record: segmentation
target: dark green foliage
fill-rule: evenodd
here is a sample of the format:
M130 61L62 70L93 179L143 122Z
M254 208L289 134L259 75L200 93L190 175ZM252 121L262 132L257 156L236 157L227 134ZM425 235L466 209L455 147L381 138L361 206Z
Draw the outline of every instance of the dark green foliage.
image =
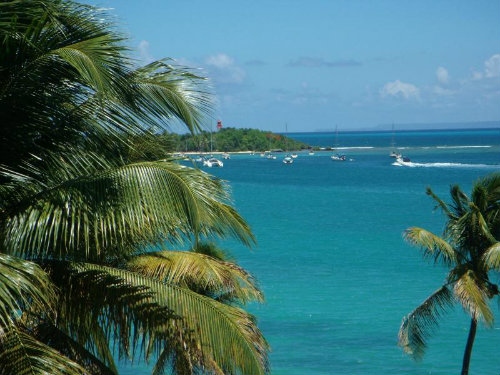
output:
M288 150L300 150L310 148L307 144L292 139L283 135L255 129L238 129L237 128L223 128L212 134L213 151L222 151L226 152L241 151L262 151L275 149ZM194 136L190 134L177 136L176 146L176 150L181 152L186 151L210 151L210 138L211 136L209 132L204 131Z

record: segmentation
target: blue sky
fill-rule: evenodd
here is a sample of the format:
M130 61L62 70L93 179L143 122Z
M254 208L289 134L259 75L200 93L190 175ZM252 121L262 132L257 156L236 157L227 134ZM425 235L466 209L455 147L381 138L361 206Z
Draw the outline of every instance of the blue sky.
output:
M156 1L103 0L91 2L113 9L109 11L118 18L121 29L131 37L131 46L143 62L170 56L182 64L198 68L211 79L217 101L216 118L220 118L225 126L246 127L283 131L286 122L290 131L310 131L332 129L337 125L342 130L371 127L386 123L411 123L485 121L500 121L500 1L322 1L318 0L300 1L235 1Z

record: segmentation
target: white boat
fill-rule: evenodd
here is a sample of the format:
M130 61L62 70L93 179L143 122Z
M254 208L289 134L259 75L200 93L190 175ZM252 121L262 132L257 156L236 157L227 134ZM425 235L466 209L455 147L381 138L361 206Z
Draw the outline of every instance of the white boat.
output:
M267 159L274 159L272 160L276 159L276 155L275 157L274 155L270 153L266 155Z
M389 156L393 158L402 158L402 154L395 151L395 132L394 123L392 126L392 134L391 143L391 147L393 150L390 154Z
M222 156L222 158L227 160L230 159L230 154L226 153L223 153Z
M347 159L346 155L340 154L333 154L335 155L331 155L331 160L334 161L346 161Z
M293 162L293 157L289 154L291 153L287 153L285 157L282 162L285 164L292 164ZM289 152L288 151L288 139L287 134L288 136L287 122L285 125L285 151Z
M314 155L314 151L312 150L310 150L309 153L309 155Z
M331 155L331 160L334 161L346 161L348 160L346 156L346 155L338 153ZM335 144L333 150L334 150L339 147L338 140L338 126L336 126L335 133L336 133L335 140Z
M294 159L298 157L298 154L292 153L291 155L291 159L292 158Z
M396 160L393 164L393 165L406 166L412 166L410 158L402 156L400 156L396 158Z
M212 157L208 159L203 161L203 165L211 168L214 167L223 167L223 162L220 160L214 157Z

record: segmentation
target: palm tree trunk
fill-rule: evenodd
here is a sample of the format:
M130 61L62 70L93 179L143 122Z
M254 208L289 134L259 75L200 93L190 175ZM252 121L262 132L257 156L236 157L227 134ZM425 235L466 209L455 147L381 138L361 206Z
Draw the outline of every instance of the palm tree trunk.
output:
M467 342L464 354L462 368L461 375L468 375L469 371L469 367L471 354L474 341L476 333L477 325L477 320L474 318L472 318Z

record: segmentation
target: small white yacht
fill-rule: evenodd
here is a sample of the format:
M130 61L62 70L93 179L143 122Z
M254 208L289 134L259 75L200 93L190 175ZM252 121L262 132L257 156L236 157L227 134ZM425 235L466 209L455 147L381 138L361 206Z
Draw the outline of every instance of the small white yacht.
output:
M310 156L314 155L314 151L312 149L309 151L309 155L312 155Z
M293 162L293 158L289 155L288 155L283 159L283 163L286 164L292 164Z
M203 161L203 165L211 168L212 167L223 167L223 162L216 158L212 157L208 159Z
M222 158L227 160L230 159L230 154L228 153L223 153L222 156Z
M292 153L291 155L292 156L290 157L294 159L298 157L298 154L294 153Z
M347 159L346 155L340 154L333 154L335 155L331 155L331 160L334 161L346 161Z

